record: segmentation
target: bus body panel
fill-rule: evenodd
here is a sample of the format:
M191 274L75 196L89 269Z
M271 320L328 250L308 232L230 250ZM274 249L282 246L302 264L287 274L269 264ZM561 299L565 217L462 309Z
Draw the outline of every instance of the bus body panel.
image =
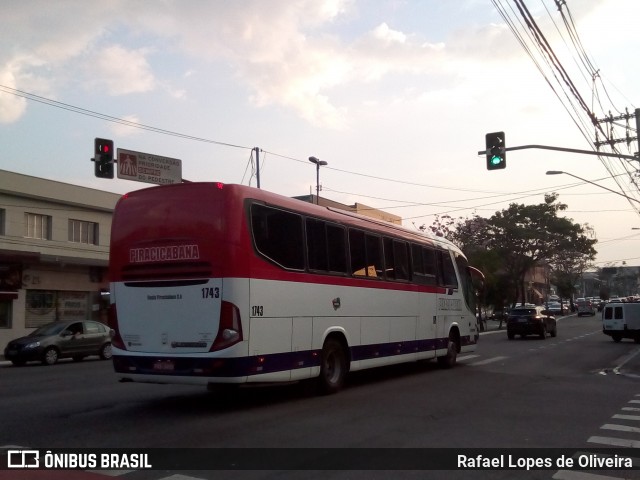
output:
M177 282L168 281L160 282L117 282L113 284L113 298L117 299L118 315L128 320L120 325L120 334L129 352L168 353L204 353L209 351L216 336L218 329L222 292L222 279L205 279L196 283L184 285Z
M328 335L340 337L348 350L350 371L445 355L452 331L460 336L460 351L473 351L478 339L475 316L465 300L460 269L454 262L458 288L346 275L331 275L283 268L260 255L252 238L251 204L271 205L348 228L356 228L438 249L453 259L453 245L393 226L348 215L247 187L230 185L192 183L151 188L131 193L119 202L114 213L110 262L111 297L114 335L122 341L113 345L113 364L120 379L146 382L196 384L262 382L285 382L319 375L322 349ZM210 352L214 337L221 334L223 304L231 305L237 313L241 334L237 344Z

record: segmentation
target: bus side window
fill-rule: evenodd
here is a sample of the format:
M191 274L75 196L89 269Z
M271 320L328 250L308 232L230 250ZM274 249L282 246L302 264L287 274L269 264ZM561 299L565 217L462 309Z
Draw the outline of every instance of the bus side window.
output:
M349 244L351 259L351 271L354 276L365 276L371 278L381 278L383 274L383 269L381 239L378 235L367 234L363 231L356 229L349 229Z
M445 250L438 250L437 255L438 262L439 284L448 287L457 288L458 284L457 279L451 258L450 253Z
M424 268L425 283L429 285L436 285L437 269L437 264L435 255L435 251L433 249L424 247L422 251L423 264Z
M409 246L406 242L394 240L393 243L393 252L395 264L396 274L396 280L410 280L409 259Z
M328 265L330 272L340 273L344 274L347 273L347 257L346 253L347 249L346 234L346 229L338 225L327 224L327 229Z
M251 206L251 222L254 240L257 250L266 257L284 268L304 270L304 251L302 217L297 214L257 204Z
M383 278L383 273L382 248L381 239L378 235L366 234L365 241L366 249L367 275L370 277L379 278Z
M366 262L365 235L363 231L354 229L349 229L349 244L351 264L351 271L354 276L367 276Z
M306 227L308 264L310 270L344 274L347 270L345 229L338 225L334 225L321 220L310 218L306 218Z
M383 240L385 267L385 275L388 280L410 280L409 269L409 247L406 242L392 239L384 236Z
M307 248L308 260L308 265L311 270L327 271L328 269L327 241L325 228L326 224L322 221L310 218L306 218L306 225Z
M413 278L417 283L425 283L424 280L425 272L423 263L422 248L419 244L411 244L411 258Z
M393 239L384 236L383 241L384 254L385 266L385 275L388 280L392 280L396 278L396 269L394 260L393 247Z

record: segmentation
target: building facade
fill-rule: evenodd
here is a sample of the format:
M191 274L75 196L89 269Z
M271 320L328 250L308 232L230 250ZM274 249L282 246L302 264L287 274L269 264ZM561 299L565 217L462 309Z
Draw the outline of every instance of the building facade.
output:
M92 319L106 321L108 282L107 273L109 244L112 212L120 195L88 188L0 170L0 357L9 340L27 334L37 327L55 320L80 319Z

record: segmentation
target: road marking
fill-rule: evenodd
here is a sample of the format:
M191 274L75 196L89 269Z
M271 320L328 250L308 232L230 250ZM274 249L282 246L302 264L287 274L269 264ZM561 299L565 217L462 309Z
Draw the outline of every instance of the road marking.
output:
M457 357L457 361L461 361L479 357L479 355L475 354L468 354L470 355L465 355Z
M640 421L640 416L636 415L625 415L617 414L612 417L613 418L627 420L629 420Z
M625 411L631 411L640 412L640 408L634 407L623 407L622 410Z
M609 437L593 436L586 441L589 443L593 443L624 447L636 448L640 448L640 441Z
M475 362L468 364L471 366L479 366L488 364L493 363L507 358L509 357L503 356L499 356L491 358Z
M606 424L600 427L602 429L619 431L628 432L640 433L640 428L623 425L611 424Z

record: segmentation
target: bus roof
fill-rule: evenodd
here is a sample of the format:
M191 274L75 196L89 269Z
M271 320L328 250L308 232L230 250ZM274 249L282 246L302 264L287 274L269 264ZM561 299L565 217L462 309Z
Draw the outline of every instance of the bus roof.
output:
M416 241L450 249L462 255L462 252L459 247L443 237L438 237L422 231L410 230L402 226L390 223L383 220L370 217L346 210L342 210L334 207L321 206L298 199L285 196L265 190L243 185L233 184L227 184L220 182L186 182L176 184L156 186L133 191L125 195L125 197L143 195L152 197L169 195L168 190L175 189L191 189L196 191L213 187L226 190L231 190L231 194L243 199L249 199L285 209L335 222L341 224L345 224L375 231L381 234L387 234L402 238L408 241Z

